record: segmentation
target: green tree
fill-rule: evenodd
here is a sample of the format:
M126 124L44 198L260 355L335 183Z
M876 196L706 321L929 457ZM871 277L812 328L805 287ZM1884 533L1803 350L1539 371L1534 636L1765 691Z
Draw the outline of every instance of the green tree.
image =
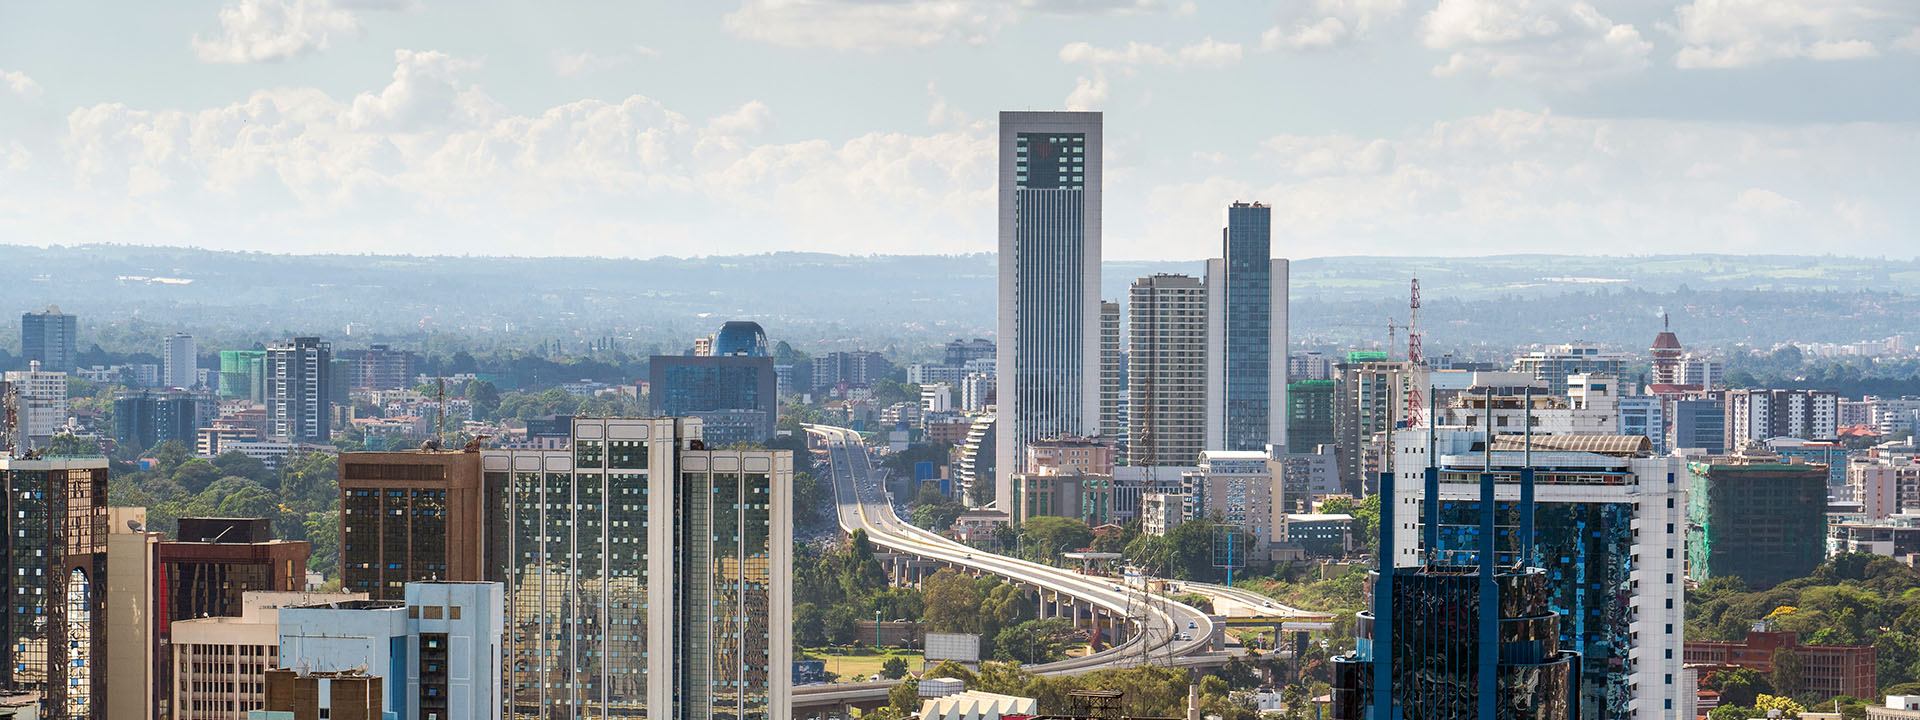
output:
M264 463L238 451L227 451L214 458L212 462L224 476L235 476L245 478L255 482L264 484L267 479L267 471Z
M1800 714L1806 712L1806 708L1789 697L1763 694L1757 697L1753 705L1754 710L1761 711L1780 710L1785 717L1794 718Z
M908 663L903 657L893 656L883 662L880 675L884 678L896 680L905 677L909 671Z
M75 457L104 455L98 443L90 439L85 439L69 434L64 433L51 437L43 455L50 457Z
M1775 692L1789 697L1799 694L1803 687L1803 672L1801 660L1792 649L1785 647L1778 647L1770 657L1773 667L1768 680Z
M889 705L891 709L904 714L919 709L920 705L917 689L918 681L910 678L895 685L888 693ZM896 657L890 660L899 661L901 668L901 675L888 675L883 664L882 676L891 679L898 679L905 676L905 662Z
M1063 617L1028 621L999 631L993 642L996 659L1012 660L1026 664L1037 664L1051 662L1064 658L1067 644L1074 632L1073 624Z
M1028 556L1045 561L1058 561L1060 553L1072 551L1087 547L1093 540L1092 531L1086 523L1076 518L1042 516L1029 519L1022 523L1019 529L1026 542Z
M470 403L477 418L493 418L501 403L501 396L497 388L492 382L477 379L468 382L461 393Z
M333 508L339 501L337 458L325 453L316 452L288 457L282 460L280 490L282 501L292 508L302 511L321 511Z
M972 579L948 569L942 569L922 582L922 593L924 605L924 619L934 632L980 632L980 610L982 606L982 594Z
M220 469L209 461L199 458L191 458L180 464L172 471L172 479L190 493L199 494L223 476Z

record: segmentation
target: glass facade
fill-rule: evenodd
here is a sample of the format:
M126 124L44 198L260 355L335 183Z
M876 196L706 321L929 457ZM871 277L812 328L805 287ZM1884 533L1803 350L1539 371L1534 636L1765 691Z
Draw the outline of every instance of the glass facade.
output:
M1226 275L1224 449L1233 450L1263 450L1267 442L1282 443L1286 438L1269 438L1269 417L1272 411L1269 368L1276 359L1271 357L1272 307L1273 285L1270 242L1270 208L1258 204L1236 203L1228 208L1228 225L1224 233L1224 255Z
M1287 447L1290 452L1309 453L1321 444L1335 444L1338 440L1335 412L1339 391L1337 382L1332 380L1306 380L1289 383L1287 396L1289 408Z
M1573 701L1580 683L1580 656L1560 647L1559 617L1549 608L1547 578L1538 569L1497 573L1498 628L1483 634L1478 618L1482 592L1477 567L1439 565L1396 569L1392 589L1394 616L1391 620L1392 697L1401 718L1435 720L1468 720L1479 717L1479 647L1488 638L1498 643L1493 717L1504 719L1557 720L1580 717ZM1356 627L1356 652L1334 659L1331 718L1335 720L1361 720L1372 716L1373 654L1380 651L1372 612L1361 612Z
M790 679L777 669L791 657L773 623L787 623L790 567L790 510L775 500L776 489L791 485L791 460L787 451L712 451L688 449L688 429L699 421L682 419L590 420L577 420L571 451L500 451L488 459L490 482L495 471L508 486L507 627L503 642L508 717L519 718L659 717L737 720L770 720Z
M1082 434L1083 332L1086 322L1083 298L1099 289L1085 287L1081 271L1085 254L1084 187L1085 134L1075 133L1019 133L1015 140L1016 189L1014 193L1019 304L1030 312L1021 313L1016 344L1014 388L1019 416L1013 420L1019 434L1016 458L1028 441L1044 437Z
M1633 505L1628 502L1553 502L1536 504L1534 557L1526 563L1544 568L1550 609L1561 616L1557 625L1561 644L1581 654L1581 717L1593 719L1627 718L1632 694L1630 661L1634 558ZM1439 550L1458 564L1478 563L1480 502L1476 500L1443 500L1440 504ZM1497 502L1495 547L1502 563L1513 563L1518 541L1519 512L1514 502Z
M104 718L106 703L93 700L106 697L105 678L95 672L94 639L105 637L105 601L94 585L104 579L106 564L105 541L107 531L106 491L108 474L105 459L0 460L0 475L5 479L5 531L0 547L8 571L0 581L0 592L5 592L5 618L0 620L0 634L6 645L0 649L0 692L41 694L42 718L70 720Z

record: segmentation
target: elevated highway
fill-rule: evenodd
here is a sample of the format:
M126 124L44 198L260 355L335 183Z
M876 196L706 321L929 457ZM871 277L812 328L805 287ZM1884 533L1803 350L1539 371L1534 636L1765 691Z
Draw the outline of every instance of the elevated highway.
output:
M893 507L859 435L849 429L809 425L808 432L828 451L839 523L844 531L864 530L871 544L919 561L978 574L991 574L1036 593L1042 617L1065 617L1088 629L1111 628L1120 637L1103 651L1028 668L1035 673L1060 675L1149 664L1171 666L1218 665L1228 656L1213 649L1214 623L1200 610L1106 579L978 550L905 522ZM849 706L870 707L884 702L893 682L803 686L794 690L795 715L802 717Z

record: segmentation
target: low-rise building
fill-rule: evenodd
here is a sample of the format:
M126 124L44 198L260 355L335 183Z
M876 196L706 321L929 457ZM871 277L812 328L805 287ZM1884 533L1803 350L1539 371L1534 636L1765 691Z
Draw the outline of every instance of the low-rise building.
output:
M1684 645L1684 660L1687 665L1713 665L1746 668L1765 674L1773 670L1773 655L1782 648L1789 650L1800 660L1804 686L1796 694L1809 694L1821 697L1849 696L1858 697L1869 696L1876 692L1876 650L1872 645L1849 646L1801 645L1795 632L1750 630L1743 643L1687 641Z
M1337 557L1346 555L1354 549L1353 536L1353 516L1345 514L1312 514L1297 513L1285 515L1281 533L1285 542L1297 546L1310 556Z
M205 617L171 622L172 652L171 664L173 715L174 720L246 720L249 711L266 708L266 672L278 666L279 644L278 608L368 599L364 593L255 592L245 592L241 614L234 617Z

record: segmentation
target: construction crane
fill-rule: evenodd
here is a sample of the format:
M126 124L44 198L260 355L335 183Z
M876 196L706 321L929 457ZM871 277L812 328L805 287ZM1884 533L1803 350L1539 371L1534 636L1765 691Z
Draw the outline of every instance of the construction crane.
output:
M1425 363L1421 345L1421 335L1419 321L1421 303L1419 279L1411 278L1410 293L1407 362L1417 368ZM1407 427L1418 427L1423 424L1423 407L1417 383L1409 383L1407 389L1405 422Z

